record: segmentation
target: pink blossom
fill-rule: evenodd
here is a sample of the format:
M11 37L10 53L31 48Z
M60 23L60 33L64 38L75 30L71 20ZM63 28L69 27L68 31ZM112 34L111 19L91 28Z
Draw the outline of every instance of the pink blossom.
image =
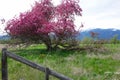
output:
M74 15L76 15L81 16L81 12L82 10L78 4L77 0L62 0L62 3L60 5L56 6L54 6L51 2L51 0L42 0L39 2L35 2L35 4L32 8L32 9L26 12L19 14L21 15L17 18L13 18L13 19L8 21L7 24L6 28L4 29L12 36L19 36L24 37L28 38L26 37L31 37L38 36L39 39L39 36L48 36L48 33L52 32L57 33L55 34L59 37L63 36L64 37L71 35L71 36L76 34L77 31L75 29L74 19Z

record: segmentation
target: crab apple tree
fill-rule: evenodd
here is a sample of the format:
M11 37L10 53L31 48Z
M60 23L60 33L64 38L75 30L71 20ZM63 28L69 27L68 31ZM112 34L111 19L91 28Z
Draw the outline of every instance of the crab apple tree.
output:
M76 25L74 23L74 15L81 16L81 12L82 10L79 5L77 0L62 0L60 5L54 6L54 5L51 0L42 0L40 1L35 3L31 10L28 11L23 13L20 13L19 17L16 17L12 19L7 22L7 25L5 29L7 33L11 36L15 38L18 38L25 41L33 41L37 42L38 41L42 41L46 46L48 50L51 50L53 48L57 47L57 46L62 44L64 40L65 41L72 40L72 38L76 35L78 31L76 30L75 29ZM53 38L51 39L51 36L53 36Z

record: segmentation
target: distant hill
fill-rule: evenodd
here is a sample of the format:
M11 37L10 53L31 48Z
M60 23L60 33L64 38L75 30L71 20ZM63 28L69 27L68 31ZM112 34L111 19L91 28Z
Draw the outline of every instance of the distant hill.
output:
M5 40L10 38L10 36L8 35L1 35L0 38L0 40Z
M78 39L84 39L86 37L91 37L90 32L93 32L98 33L98 38L101 39L107 39L107 40L112 38L113 36L117 35L119 40L120 40L120 30L114 29L104 29L96 28L98 29L94 29L83 31L78 35ZM4 36L0 36L0 40L10 39L9 38L11 37L8 35L2 35Z
M98 38L101 39L107 39L107 40L112 38L113 36L117 35L119 40L120 40L120 30L112 29L104 29L96 28L98 29L93 29L81 32L79 36L78 35L78 39L82 39L86 37L91 37L90 34L90 32L93 32L98 33Z

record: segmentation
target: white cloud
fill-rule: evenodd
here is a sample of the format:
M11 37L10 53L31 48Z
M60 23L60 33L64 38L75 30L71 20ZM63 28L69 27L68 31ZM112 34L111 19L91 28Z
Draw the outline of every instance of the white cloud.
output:
M120 14L119 16L120 12L120 8L119 10L120 4L120 0L80 0L80 5L83 10L82 14L83 14L82 18L80 17L75 19L78 19L74 22L78 25L76 26L80 26L81 22L84 24L84 28L83 29L100 28L115 28L120 29ZM5 18L7 20L12 18L16 15L19 15L20 12L24 12L31 8L31 5L33 5L34 1L40 1L38 0L0 0L0 18ZM54 5L60 4L58 3L62 0L54 0L52 1L56 4ZM3 26L6 26L0 24L0 28L2 29L2 31L0 30L0 34L2 34L3 28Z
M81 3L80 4L83 10L83 17L84 27L83 29L99 28L115 28L120 29L120 21L119 23L120 19L120 14L119 16L120 12L120 8L119 10L120 4L120 0L91 0L93 1L87 0L81 0Z
M17 16L21 13L19 12L24 12L30 9L31 9L31 5L33 5L34 1L39 1L37 0L0 0L0 19L4 19L3 18L7 21L6 22L10 19L11 19L15 16ZM3 34L4 34L4 32L5 24L0 24L0 35Z
M11 19L15 16L18 16L20 13L30 10L35 1L40 1L38 0L0 0L0 19L4 19L3 18L7 21L6 22L10 19ZM5 24L0 24L0 35L4 33ZM54 5L58 5L60 1L61 0L53 0L54 4Z
M17 15L21 12L25 12L27 10L31 8L31 6L35 0L0 0L0 9L1 13L0 11L0 16L5 17L3 18L9 19L15 16L16 15Z

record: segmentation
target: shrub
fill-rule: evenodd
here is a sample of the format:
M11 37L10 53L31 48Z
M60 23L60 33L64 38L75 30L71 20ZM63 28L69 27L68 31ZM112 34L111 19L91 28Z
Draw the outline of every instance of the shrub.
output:
M60 5L56 6L53 5L51 1L52 0L41 0L40 2L36 2L34 6L31 8L33 9L24 13L23 14L22 12L18 18L15 18L9 21L8 22L6 29L5 29L8 33L8 34L14 38L18 38L22 40L27 42L29 41L34 42L39 41L37 42L41 41L46 45L48 50L52 50L51 49L56 47L62 43L63 41L67 41L70 40L75 37L78 32L79 31L75 30L74 17L76 15L81 16L81 12L82 10L78 4L77 0L62 0L62 3ZM49 35L48 34L52 32L55 33L55 34L57 38L55 43L55 47L51 42L51 39Z

